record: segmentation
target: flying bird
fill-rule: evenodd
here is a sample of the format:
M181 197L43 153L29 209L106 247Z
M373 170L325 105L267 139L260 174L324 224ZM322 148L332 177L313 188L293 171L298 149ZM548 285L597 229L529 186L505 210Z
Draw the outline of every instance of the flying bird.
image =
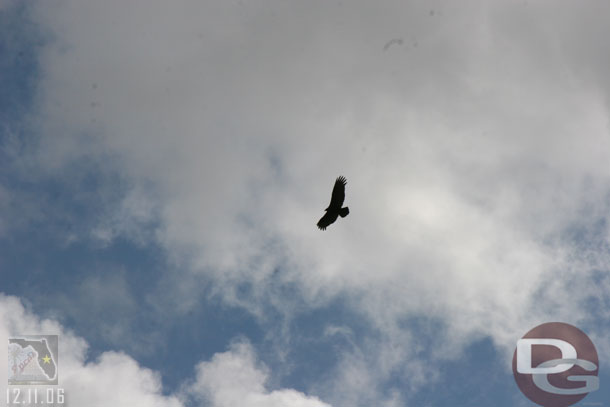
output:
M335 222L338 216L344 217L349 214L349 207L342 207L345 197L345 186L347 182L346 178L340 175L336 180L333 189L331 199L329 206L325 209L326 213L318 222L317 225L320 230L324 230L331 224Z

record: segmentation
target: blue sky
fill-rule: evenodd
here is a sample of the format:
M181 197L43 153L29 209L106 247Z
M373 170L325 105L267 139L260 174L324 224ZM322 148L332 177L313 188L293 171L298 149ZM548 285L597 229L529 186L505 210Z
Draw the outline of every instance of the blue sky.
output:
M583 401L609 405L608 366L610 320L609 229L610 191L607 56L607 6L591 2L580 8L567 2L529 4L521 2L387 2L383 8L366 3L179 2L21 2L0 0L0 328L2 335L60 333L60 383L75 405L244 406L530 406L513 381L510 365L516 340L540 323L558 320L576 325L591 336L600 357L600 389ZM346 175L349 215L322 233L315 228L337 175Z

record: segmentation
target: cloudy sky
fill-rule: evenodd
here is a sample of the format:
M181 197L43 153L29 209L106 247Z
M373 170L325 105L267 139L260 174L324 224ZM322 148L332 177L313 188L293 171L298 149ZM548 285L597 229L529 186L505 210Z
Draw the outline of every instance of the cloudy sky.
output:
M567 322L581 328L593 339L600 357L600 389L585 400L610 407L610 135L608 103L610 92L610 3L603 1L237 1L0 0L0 339L19 334L60 334L59 382L72 406L273 407L531 406L512 380L511 361L516 341L534 326L549 321ZM346 175L349 215L322 233L314 226L327 204L335 177ZM6 387L6 369L0 369L0 386Z

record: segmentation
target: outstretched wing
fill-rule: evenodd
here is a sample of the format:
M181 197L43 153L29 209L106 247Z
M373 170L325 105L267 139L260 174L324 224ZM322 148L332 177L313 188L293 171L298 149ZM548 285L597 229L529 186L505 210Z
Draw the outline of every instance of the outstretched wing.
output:
M345 186L347 182L346 177L340 176L336 179L332 193L331 200L328 208L335 208L336 210L340 209L343 204L345 197Z
M324 230L331 224L336 220L337 216L333 216L333 214L328 212L326 212L324 216L318 221L317 225L320 230Z

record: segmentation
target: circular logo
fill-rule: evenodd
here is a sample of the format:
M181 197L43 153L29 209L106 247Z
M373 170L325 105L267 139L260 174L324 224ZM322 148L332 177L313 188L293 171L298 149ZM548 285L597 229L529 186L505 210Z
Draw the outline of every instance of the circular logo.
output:
M599 364L597 352L594 345L587 335L579 329L569 324L557 322L541 324L528 332L518 342L513 356L512 367L515 380L520 390L533 402L545 407L563 407L572 405L580 401L590 392L599 389L599 380L597 376L599 371Z

